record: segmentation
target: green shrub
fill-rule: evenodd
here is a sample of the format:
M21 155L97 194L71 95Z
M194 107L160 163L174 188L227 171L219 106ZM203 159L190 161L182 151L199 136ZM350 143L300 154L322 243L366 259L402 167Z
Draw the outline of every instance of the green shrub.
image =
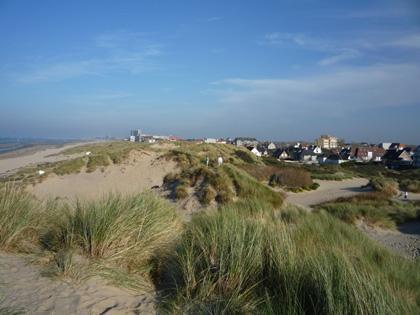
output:
M312 185L313 183L311 178L310 173L302 169L286 168L285 169L279 170L274 174L270 177L269 184L272 186L280 186L288 188L299 188L308 187Z
M389 178L379 177L375 177L370 180L369 184L372 188L374 191L381 192L387 195L392 196L396 195L398 192L398 183L395 181Z
M214 190L210 185L205 185L205 187L201 190L199 198L200 203L204 205L208 205L213 201L214 201L217 194Z
M401 190L416 193L420 193L420 180L402 179L404 180L401 180L399 185Z
M180 184L176 186L175 191L175 198L179 200L182 199L186 199L184 198L188 197L188 191L186 186L182 184Z

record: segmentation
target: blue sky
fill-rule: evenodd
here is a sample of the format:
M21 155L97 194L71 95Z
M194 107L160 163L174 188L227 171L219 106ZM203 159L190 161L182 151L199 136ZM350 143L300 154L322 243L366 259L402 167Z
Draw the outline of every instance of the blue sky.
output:
M131 128L139 128L149 133L179 135L185 137L255 136L261 139L286 140L312 140L320 134L330 133L351 141L397 141L420 144L420 4L416 1L262 1L47 1L0 0L0 136L62 137L125 136Z

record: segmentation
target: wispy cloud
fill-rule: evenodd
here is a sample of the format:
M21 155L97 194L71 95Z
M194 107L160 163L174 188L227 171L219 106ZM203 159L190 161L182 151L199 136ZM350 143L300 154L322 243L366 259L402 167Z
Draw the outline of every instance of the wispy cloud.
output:
M290 116L292 112L298 111L303 113L308 110L312 113L316 112L318 116L327 113L328 115L338 113L345 115L348 110L358 110L362 111L367 108L380 108L386 106L401 106L418 104L420 97L420 91L417 86L420 79L420 67L415 64L388 64L363 67L355 67L320 75L308 77L280 79L227 79L216 82L217 92L222 103L235 108L240 112L264 112L267 117Z
M348 47L343 43L331 40L327 40L309 36L304 34L284 33L274 32L272 33L266 34L260 44L273 46L290 45L294 45L304 49L326 53L328 55L317 63L320 65L326 66L335 64L347 60L353 59L362 56L361 52L355 47ZM353 44L352 46L357 46Z
M145 37L145 33L134 33L120 31L102 34L94 38L92 47L86 47L92 51L90 55L95 57L89 58L58 56L49 62L48 60L29 65L23 70L13 75L15 81L19 83L36 83L50 81L60 81L73 78L90 75L97 76L107 75L113 73L125 73L134 75L147 71L155 70L159 68L153 59L163 54L162 45L149 42Z
M420 49L420 32L407 33L406 31L378 31L376 32L371 32L355 35L351 39L345 36L341 36L334 38L321 38L300 33L288 33L274 32L265 34L258 42L261 45L276 47L294 46L299 49L324 53L325 57L318 61L317 64L323 66L328 66L352 60L363 56L380 52L383 56L392 48L406 49L405 56L411 60L417 59L410 53L409 49Z
M326 66L331 65L338 63L342 61L348 60L360 57L361 53L357 50L351 49L346 49L339 53L325 58L319 61L318 64L322 66Z
M406 35L404 36L387 43L387 45L408 48L413 48L420 49L420 32L416 34Z

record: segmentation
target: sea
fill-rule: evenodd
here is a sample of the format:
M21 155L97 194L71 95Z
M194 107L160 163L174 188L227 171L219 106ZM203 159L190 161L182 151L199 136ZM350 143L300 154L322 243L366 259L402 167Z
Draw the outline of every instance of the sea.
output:
M53 139L49 139L27 138L0 138L0 154L2 154L38 145L58 145L63 144L69 142L69 140Z

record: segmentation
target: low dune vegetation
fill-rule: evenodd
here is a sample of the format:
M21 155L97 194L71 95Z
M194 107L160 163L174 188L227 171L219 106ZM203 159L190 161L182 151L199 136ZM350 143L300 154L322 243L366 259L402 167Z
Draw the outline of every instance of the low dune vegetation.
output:
M373 178L378 177L378 176L390 179L395 181L399 184L399 188L404 191L419 193L420 191L420 169L407 169L395 170L389 169L384 167L384 165L372 162L368 163L361 163L349 162L341 165L342 169L348 172L351 172L360 177Z
M1 181L6 182L12 181L16 183L25 185L34 184L41 182L51 174L62 175L74 174L79 173L83 170L87 172L93 172L99 169L104 171L107 166L120 164L128 159L132 151L138 151L153 150L145 144L134 143L125 141L116 141L110 142L83 145L68 149L60 153L66 155L79 155L62 161L41 164L36 166L29 166L22 169L10 176L1 179ZM45 173L41 176L36 172L42 169ZM88 156L84 153L91 152Z
M138 290L150 290L152 286L150 273L156 259L164 259L176 240L182 225L178 216L168 202L152 194L144 194L124 197L117 195L110 195L100 200L87 202L78 201L74 204L38 201L26 192L11 185L0 187L0 246L2 250L32 253L42 257L46 270L46 274L69 277L78 280L93 276L100 276L116 284Z
M252 313L267 314L387 314L416 313L420 306L418 283L420 279L419 265L392 255L369 240L354 228L338 221L326 213L312 214L294 209L273 210L271 205L257 200L247 200L221 207L217 212L200 213L187 224L173 257L160 267L158 283L162 291L162 310L175 313L238 314Z
M56 276L81 281L89 277L98 276L112 283L138 292L156 290L158 296L157 305L163 313L212 314L220 313L307 314L417 314L420 310L420 264L395 256L368 239L350 225L341 222L325 211L313 214L290 206L280 205L269 186L256 186L257 181L244 171L232 165L224 165L223 170L234 186L239 200L193 216L191 221L183 223L169 203L153 194L144 194L125 197L112 195L96 201L71 203L38 201L21 189L8 185L0 186L0 246L2 250L31 253L46 269L45 275Z
M213 203L220 204L225 204L237 199L250 198L261 198L269 201L273 206L278 207L282 204L284 197L281 193L274 191L269 187L244 171L249 164L241 158L237 158L238 152L242 152L244 156L249 153L243 150L233 149L227 146L196 145L194 150L186 150L185 146L167 153L166 158L176 160L181 172L168 174L164 179L164 186L171 191L171 196L176 199L184 199L192 194L197 197L200 202L203 206L207 206ZM217 159L218 155L222 157L225 162L222 166L217 166ZM255 164L264 167L261 161L255 160ZM209 165L205 162L209 157Z
M319 185L314 183L309 172L300 167L290 166L282 164L261 165L249 164L239 166L249 174L259 181L266 182L272 187L280 187L287 191L299 192L301 191L318 189Z
M401 190L409 192L420 193L420 180L418 180L404 179L400 181L400 185L399 185Z
M394 228L399 224L401 224L411 220L420 219L420 202L406 202L390 199L389 195L379 192L374 192L372 193L367 193L348 198L340 198L335 201L321 204L315 207L316 211L326 211L335 217L348 223L355 223L359 220L362 220L371 225L378 226L384 228Z

